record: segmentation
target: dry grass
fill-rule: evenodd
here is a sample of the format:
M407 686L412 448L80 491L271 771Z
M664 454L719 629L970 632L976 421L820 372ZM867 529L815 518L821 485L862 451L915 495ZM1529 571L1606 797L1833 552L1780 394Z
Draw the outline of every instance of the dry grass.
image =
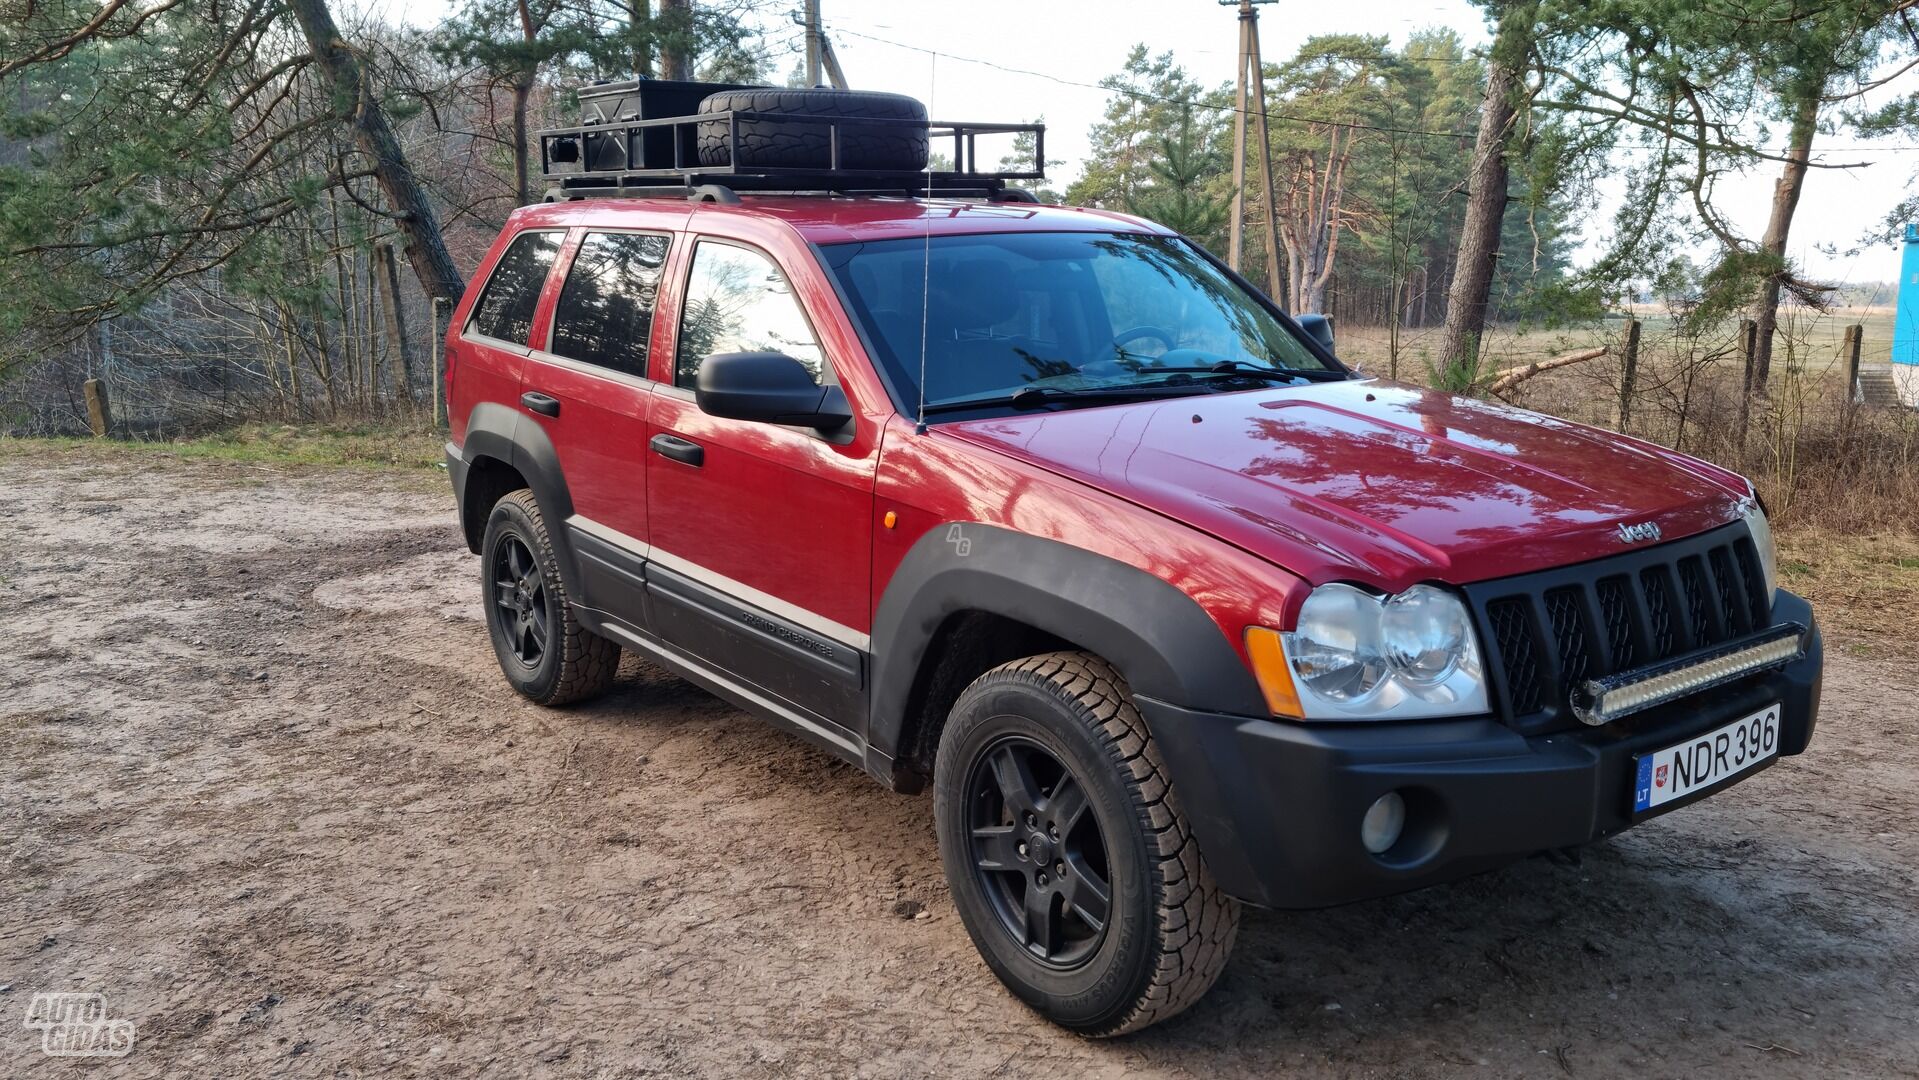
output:
M1810 600L1826 630L1838 632L1838 640L1847 648L1867 655L1911 659L1919 655L1919 636L1913 632L1919 623L1919 544L1911 533L1882 533L1862 535L1831 531L1815 526L1804 526L1779 533L1782 585Z
M1424 383L1428 364L1437 362L1443 331L1441 327L1399 328L1396 348L1391 328L1341 325L1338 329L1339 353L1342 359L1359 364L1370 374ZM1861 361L1867 364L1889 363L1894 316L1888 307L1838 311L1821 316L1789 311L1783 318L1782 334L1812 363L1836 360L1845 326L1858 323L1865 327ZM1512 325L1497 326L1487 333L1483 350L1491 367L1503 368L1619 340L1627 320L1623 315L1587 325L1551 330ZM1666 340L1674 335L1674 318L1661 312L1640 314L1645 341Z
M197 438L173 440L97 440L85 438L13 438L0 436L0 456L52 448L106 453L161 454L190 459L211 459L270 465L302 465L392 469L428 469L443 462L444 433L422 426L359 426L253 424Z

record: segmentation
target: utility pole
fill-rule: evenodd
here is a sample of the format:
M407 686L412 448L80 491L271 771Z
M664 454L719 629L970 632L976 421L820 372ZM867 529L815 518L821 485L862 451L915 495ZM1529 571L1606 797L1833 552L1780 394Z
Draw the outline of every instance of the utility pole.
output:
M845 75L829 38L821 30L819 37L821 55L830 84L835 88L842 90L850 89Z
M1239 40L1234 135L1233 176L1234 192L1229 237L1229 263L1236 272L1242 269L1245 208L1247 122L1249 113L1255 118L1266 207L1265 223L1261 231L1267 264L1268 292L1273 299L1285 304L1279 261L1271 153L1256 7L1276 0L1218 0L1221 6L1238 7Z
M805 66L806 85L810 88L822 85L822 73L833 88L845 90L850 88L830 41L822 28L819 0L805 0L802 12L795 18L804 28L806 61Z
M809 88L821 85L822 65L822 56L819 0L805 0L803 13L805 36L806 84Z

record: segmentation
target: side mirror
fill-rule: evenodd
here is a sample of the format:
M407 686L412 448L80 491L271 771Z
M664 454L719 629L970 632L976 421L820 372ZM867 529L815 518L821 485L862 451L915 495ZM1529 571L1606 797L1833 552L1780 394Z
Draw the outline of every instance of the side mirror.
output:
M1329 353L1334 351L1334 337L1332 321L1326 314L1309 314L1295 315L1295 321L1306 334L1326 349Z
M701 410L716 417L806 427L829 431L843 427L853 416L843 391L838 386L822 386L799 360L779 352L714 353L702 361L696 381L696 402Z

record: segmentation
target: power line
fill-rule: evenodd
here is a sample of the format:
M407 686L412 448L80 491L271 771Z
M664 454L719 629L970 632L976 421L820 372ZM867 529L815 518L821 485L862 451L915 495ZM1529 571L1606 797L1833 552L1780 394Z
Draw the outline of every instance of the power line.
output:
M1232 106L1166 97L1129 89L1085 82L906 43L847 29L835 22L836 33L902 49L1035 78L1061 85L1123 95L1137 100L1230 114L1241 111ZM1433 138L1472 139L1475 132L1446 132L1304 117L1268 111L1267 119L1294 123ZM1919 152L1919 145L1877 146L1866 144L1818 146L1815 152ZM1609 149L1624 152L1648 152L1668 149L1660 146L1624 145ZM1763 154L1784 154L1791 147L1751 147L1751 152ZM1420 58L1412 63L1443 58Z
M834 32L903 49L986 67L1005 72L1037 78L1057 84L1120 94L1144 101L1231 114L1240 111L1233 106L1164 97L1133 90L1073 80L1033 70L1012 67L994 62L908 44L836 26ZM1304 117L1269 111L1265 114L1269 121L1278 120L1292 123L1438 138L1465 139L1473 137L1473 132L1443 132Z

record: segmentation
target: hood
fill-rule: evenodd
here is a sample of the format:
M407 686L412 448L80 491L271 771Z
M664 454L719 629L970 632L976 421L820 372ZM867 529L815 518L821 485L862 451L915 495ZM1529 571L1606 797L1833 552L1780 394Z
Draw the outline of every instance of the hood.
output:
M1183 521L1270 560L1313 584L1350 579L1393 591L1427 579L1462 584L1598 558L1640 545L1621 537L1620 524L1654 523L1668 541L1721 525L1736 517L1747 486L1735 474L1636 440L1510 407L1376 380L1356 380L944 424L937 431L1007 454Z

